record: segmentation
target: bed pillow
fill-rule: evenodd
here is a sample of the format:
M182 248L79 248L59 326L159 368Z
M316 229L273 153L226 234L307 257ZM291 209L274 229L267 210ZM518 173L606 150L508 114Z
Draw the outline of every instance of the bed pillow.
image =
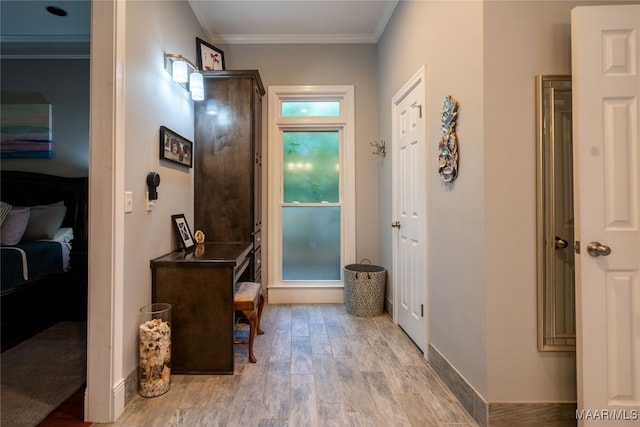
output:
M28 224L30 216L30 208L15 208L15 207L9 211L5 219L0 227L0 243L4 246L14 246L20 242L24 234Z
M12 207L11 205L2 201L0 201L0 226L4 221L5 219Z
M56 233L60 228L66 213L66 207L62 201L49 205L41 205L30 207L30 216L28 224L23 236L23 240L29 241L34 240L49 239L53 239Z

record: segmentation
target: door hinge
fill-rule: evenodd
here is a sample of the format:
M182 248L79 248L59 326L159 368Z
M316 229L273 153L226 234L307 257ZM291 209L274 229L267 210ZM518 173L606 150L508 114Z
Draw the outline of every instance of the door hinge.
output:
M424 304L421 304L421 317L424 317Z

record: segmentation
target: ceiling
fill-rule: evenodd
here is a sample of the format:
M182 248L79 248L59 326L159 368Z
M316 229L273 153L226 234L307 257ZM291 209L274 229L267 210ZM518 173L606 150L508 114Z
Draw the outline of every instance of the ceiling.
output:
M252 44L275 43L376 43L399 0L189 0L192 9L205 31L208 40L213 43L231 44L246 43ZM4 58L89 57L91 0L1 0L0 5L0 56ZM65 10L68 15L61 17L47 12L47 6L55 6Z
M247 0L215 0L211 1L189 0L193 10L211 42L239 43L376 43L393 12L398 0L286 0L282 1L262 0L253 1Z
M65 0L53 0L49 1L31 0L16 1L12 0L0 0L0 57L5 58L37 58L60 57L88 57L89 51L91 6L88 0L73 1ZM60 17L47 12L46 8L51 5L58 7L67 11L67 16Z

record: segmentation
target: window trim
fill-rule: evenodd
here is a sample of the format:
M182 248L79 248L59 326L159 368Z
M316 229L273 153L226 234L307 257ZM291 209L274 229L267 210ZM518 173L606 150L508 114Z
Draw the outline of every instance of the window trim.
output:
M342 209L341 225L342 229L341 252L343 266L355 262L356 239L355 226L355 109L354 86L269 86L268 91L268 158L267 214L269 219L268 234L268 257L267 282L270 302L281 303L311 302L342 303L343 273L342 268L340 281L306 282L283 281L281 272L282 258L281 238L282 234L280 206L282 205L282 180L283 174L281 136L283 131L317 129L338 130L342 135L340 177L340 205ZM341 103L339 116L321 116L283 117L281 113L281 101L302 101L300 100L317 101L333 100Z

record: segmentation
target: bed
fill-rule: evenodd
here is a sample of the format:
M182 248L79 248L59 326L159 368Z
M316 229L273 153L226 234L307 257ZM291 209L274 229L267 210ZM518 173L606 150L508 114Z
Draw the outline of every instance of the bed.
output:
M6 348L61 320L86 320L88 181L86 177L63 177L30 172L12 171L2 171L0 179L1 270L1 329L2 349Z

